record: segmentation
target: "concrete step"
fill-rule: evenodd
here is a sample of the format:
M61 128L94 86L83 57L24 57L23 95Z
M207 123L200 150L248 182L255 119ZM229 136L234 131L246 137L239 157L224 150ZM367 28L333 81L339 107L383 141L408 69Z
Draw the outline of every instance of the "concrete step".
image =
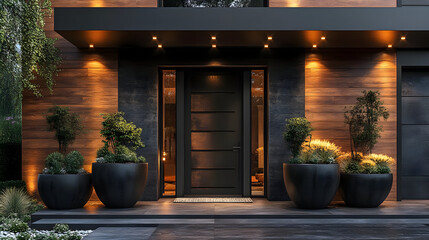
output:
M55 224L59 223L68 224L71 229L90 230L96 229L100 227L156 227L160 225L238 225L255 226L255 227L263 225L274 226L305 225L325 225L348 224L425 224L429 224L429 218L385 218L381 219L367 218L356 218L352 219L348 218L322 219L318 218L308 219L289 219L269 218L237 219L225 218L227 219L203 218L189 218L185 219L181 218L120 218L99 218L95 219L87 218L75 218L71 219L67 218L48 218L38 220L32 223L31 227L35 229L44 230L52 229Z

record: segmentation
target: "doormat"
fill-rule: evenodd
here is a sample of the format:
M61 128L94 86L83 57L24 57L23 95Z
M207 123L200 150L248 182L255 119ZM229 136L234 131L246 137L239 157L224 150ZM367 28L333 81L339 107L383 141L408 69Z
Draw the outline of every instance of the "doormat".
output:
M252 199L247 197L235 198L222 198L216 197L212 198L202 197L204 198L198 197L191 197L189 198L176 198L174 201L174 203L253 203L253 201Z

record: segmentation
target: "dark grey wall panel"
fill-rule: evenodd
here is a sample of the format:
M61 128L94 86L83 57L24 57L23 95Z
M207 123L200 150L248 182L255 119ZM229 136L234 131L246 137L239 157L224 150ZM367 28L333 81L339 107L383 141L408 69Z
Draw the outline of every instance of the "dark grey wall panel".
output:
M158 174L159 169L158 156L158 66L165 66L210 65L217 64L235 66L251 65L256 66L267 66L269 79L267 100L269 104L267 110L268 120L267 147L268 164L267 199L272 200L288 200L283 181L282 164L288 160L290 153L284 142L282 135L285 118L305 115L305 57L304 50L272 50L262 51L258 48L243 48L239 49L180 49L146 50L120 49L119 54L119 110L125 112L127 118L143 129L143 138L147 147L140 152L149 160L149 177L143 200L154 200L159 197Z
M429 178L429 125L403 125L402 130L402 176L422 176L427 175Z
M417 50L409 51L403 50L398 52L397 56L398 68L398 153L398 199L429 199L429 51L415 51Z
M402 91L402 96L428 96L429 92L429 68L404 68L402 71L402 86L401 93Z
M402 97L402 114L401 112L402 120L402 124L429 124L429 97Z
M420 199L422 200L429 199L429 177L420 176L416 176L414 177L402 177L401 181L401 185L406 186L401 191L404 197L405 195L407 199Z

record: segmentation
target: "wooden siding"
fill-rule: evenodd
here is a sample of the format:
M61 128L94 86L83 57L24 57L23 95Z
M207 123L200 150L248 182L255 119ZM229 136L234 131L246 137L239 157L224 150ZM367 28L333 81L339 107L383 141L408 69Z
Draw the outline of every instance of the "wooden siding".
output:
M397 7L397 0L269 0L269 7Z
M78 137L70 149L77 149L85 156L85 169L91 171L91 164L95 159L97 149L102 145L99 132L102 119L99 114L105 112L114 112L118 110L118 63L117 50L78 49L54 31L54 18L46 18L45 31L48 37L58 38L56 45L61 51L62 60L61 71L55 79L56 83L53 95L49 95L46 90L43 98L34 97L31 93L25 92L23 100L23 116L22 125L23 129L22 152L22 175L31 193L36 193L37 185L37 176L42 170L44 166L44 160L49 153L57 150L57 144L52 133L47 131L47 125L44 116L48 109L55 104L70 107L71 111L80 113L86 128L86 133ZM56 7L156 7L157 0L53 0L51 6Z
M396 124L397 120L396 111L396 55L394 51L365 50L360 49L354 50L324 50L316 49L306 53L305 86L305 105L306 117L311 121L314 128L313 137L330 140L342 147L343 151L349 151L350 147L349 142L349 136L347 127L344 123L344 111L345 107L353 105L356 101L356 97L360 96L363 90L379 90L383 100L390 113L390 118L386 121L381 121L384 129L381 138L375 147L374 152L386 154L396 159ZM391 193L387 200L396 200L396 169L393 169L394 177L394 182Z

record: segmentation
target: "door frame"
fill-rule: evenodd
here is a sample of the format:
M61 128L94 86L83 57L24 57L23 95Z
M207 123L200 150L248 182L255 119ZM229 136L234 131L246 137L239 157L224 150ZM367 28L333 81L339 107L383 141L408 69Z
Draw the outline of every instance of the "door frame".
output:
M162 70L176 70L176 197L181 197L185 196L185 118L185 72L194 69L207 69L211 70L216 69L225 70L229 69L242 70L243 74L243 96L242 133L242 147L241 151L242 167L242 190L243 188L242 197L251 197L251 70L264 70L264 162L264 198L267 193L268 171L268 129L268 71L267 66L239 65L224 65L220 66L202 65L170 66L159 66L158 70L159 88L159 112L158 116L160 125L159 130L159 148L158 152L160 163L162 158L163 137L162 121L163 123L162 98L163 91L162 80ZM164 184L162 164L160 164L159 179L160 184L159 190L162 196Z

